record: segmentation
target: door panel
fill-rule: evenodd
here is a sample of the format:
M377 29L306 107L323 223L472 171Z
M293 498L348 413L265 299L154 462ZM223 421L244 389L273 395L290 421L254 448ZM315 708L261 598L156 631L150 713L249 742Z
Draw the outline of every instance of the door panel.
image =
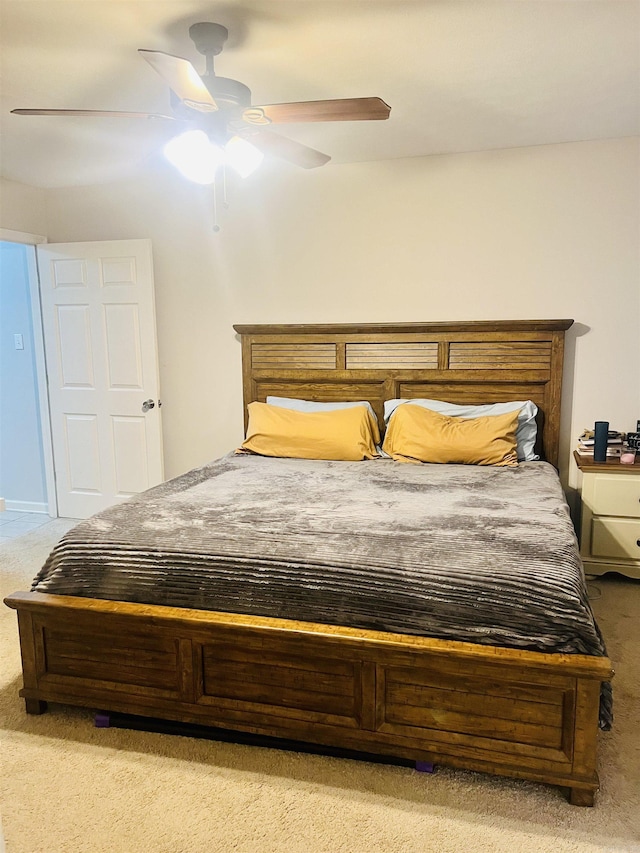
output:
M104 318L105 338L108 378L108 388L113 389L143 389L139 312L136 304L112 304L104 306Z
M102 485L97 417L93 415L64 414L65 428L65 444L64 448L68 470L68 483L71 490L79 494L83 493L100 494L102 490Z
M94 378L90 324L90 314L88 305L57 305L56 310L57 316L55 345L59 356L60 383L62 388L94 388Z
M91 243L48 244L38 248L44 337L49 380L53 448L59 515L82 519L163 480L162 444L151 245L148 239ZM154 400L155 406L144 412L142 405L146 399Z
M120 497L126 497L144 490L149 482L149 473L147 464L146 427L146 420L145 416L135 417L112 416L112 425L113 457L115 462L116 486L116 494Z
M57 258L52 260L51 267L52 285L55 289L59 290L66 287L79 288L87 288L87 271L86 264L83 259L63 258ZM37 251L39 259L44 257L44 252ZM53 244L49 244L45 249L49 249Z

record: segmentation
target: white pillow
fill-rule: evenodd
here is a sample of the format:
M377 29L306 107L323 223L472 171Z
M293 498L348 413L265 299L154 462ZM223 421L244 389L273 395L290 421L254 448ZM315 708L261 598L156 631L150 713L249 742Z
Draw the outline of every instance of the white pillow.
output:
M345 409L357 406L366 406L377 424L377 418L371 405L368 401L342 402L320 402L291 398L284 398L273 396L267 396L266 403L272 405L292 410L304 412L310 412L331 411Z
M462 405L428 399L392 399L384 402L384 413L385 425L399 405L406 404L418 405L447 416L469 418L504 414L520 409L516 434L518 461L533 461L541 458L535 452L535 446L537 434L536 416L538 411L537 406L531 401L518 401L480 405Z

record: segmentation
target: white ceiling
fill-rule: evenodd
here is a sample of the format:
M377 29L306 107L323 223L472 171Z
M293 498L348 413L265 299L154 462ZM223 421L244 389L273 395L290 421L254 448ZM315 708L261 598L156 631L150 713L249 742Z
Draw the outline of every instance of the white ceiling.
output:
M221 3L106 0L1 0L2 21L0 40L2 76L0 118L2 176L41 187L82 185L124 178L157 166L162 141L176 132L170 125L127 119L29 117L8 115L14 107L168 111L168 89L137 52L137 48L164 50L189 58L202 73L205 59L197 53L186 32L194 21L216 21L230 28L229 42L216 61L216 73L241 80L252 89L254 104L378 95L392 107L389 121L290 125L278 129L331 155L337 163L473 151L636 135L640 132L640 0L325 0L271 0Z

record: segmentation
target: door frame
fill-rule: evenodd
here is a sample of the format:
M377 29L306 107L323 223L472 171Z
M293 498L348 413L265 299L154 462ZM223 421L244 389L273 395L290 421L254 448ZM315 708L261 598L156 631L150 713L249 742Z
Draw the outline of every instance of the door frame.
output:
M46 236L0 228L0 241L24 244L33 247L33 252L28 253L27 260L32 319L32 326L40 416L40 429L44 462L48 515L52 518L58 517L57 495L53 451L49 397L48 377L45 357L40 286L36 246L48 242Z

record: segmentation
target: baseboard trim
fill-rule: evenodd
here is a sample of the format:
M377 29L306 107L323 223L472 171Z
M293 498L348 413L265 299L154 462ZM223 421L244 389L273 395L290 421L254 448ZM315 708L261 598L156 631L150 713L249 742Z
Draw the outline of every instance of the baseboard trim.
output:
M40 513L48 515L48 504L44 502L21 501L6 499L2 499L4 504L4 509L13 511L24 512Z

